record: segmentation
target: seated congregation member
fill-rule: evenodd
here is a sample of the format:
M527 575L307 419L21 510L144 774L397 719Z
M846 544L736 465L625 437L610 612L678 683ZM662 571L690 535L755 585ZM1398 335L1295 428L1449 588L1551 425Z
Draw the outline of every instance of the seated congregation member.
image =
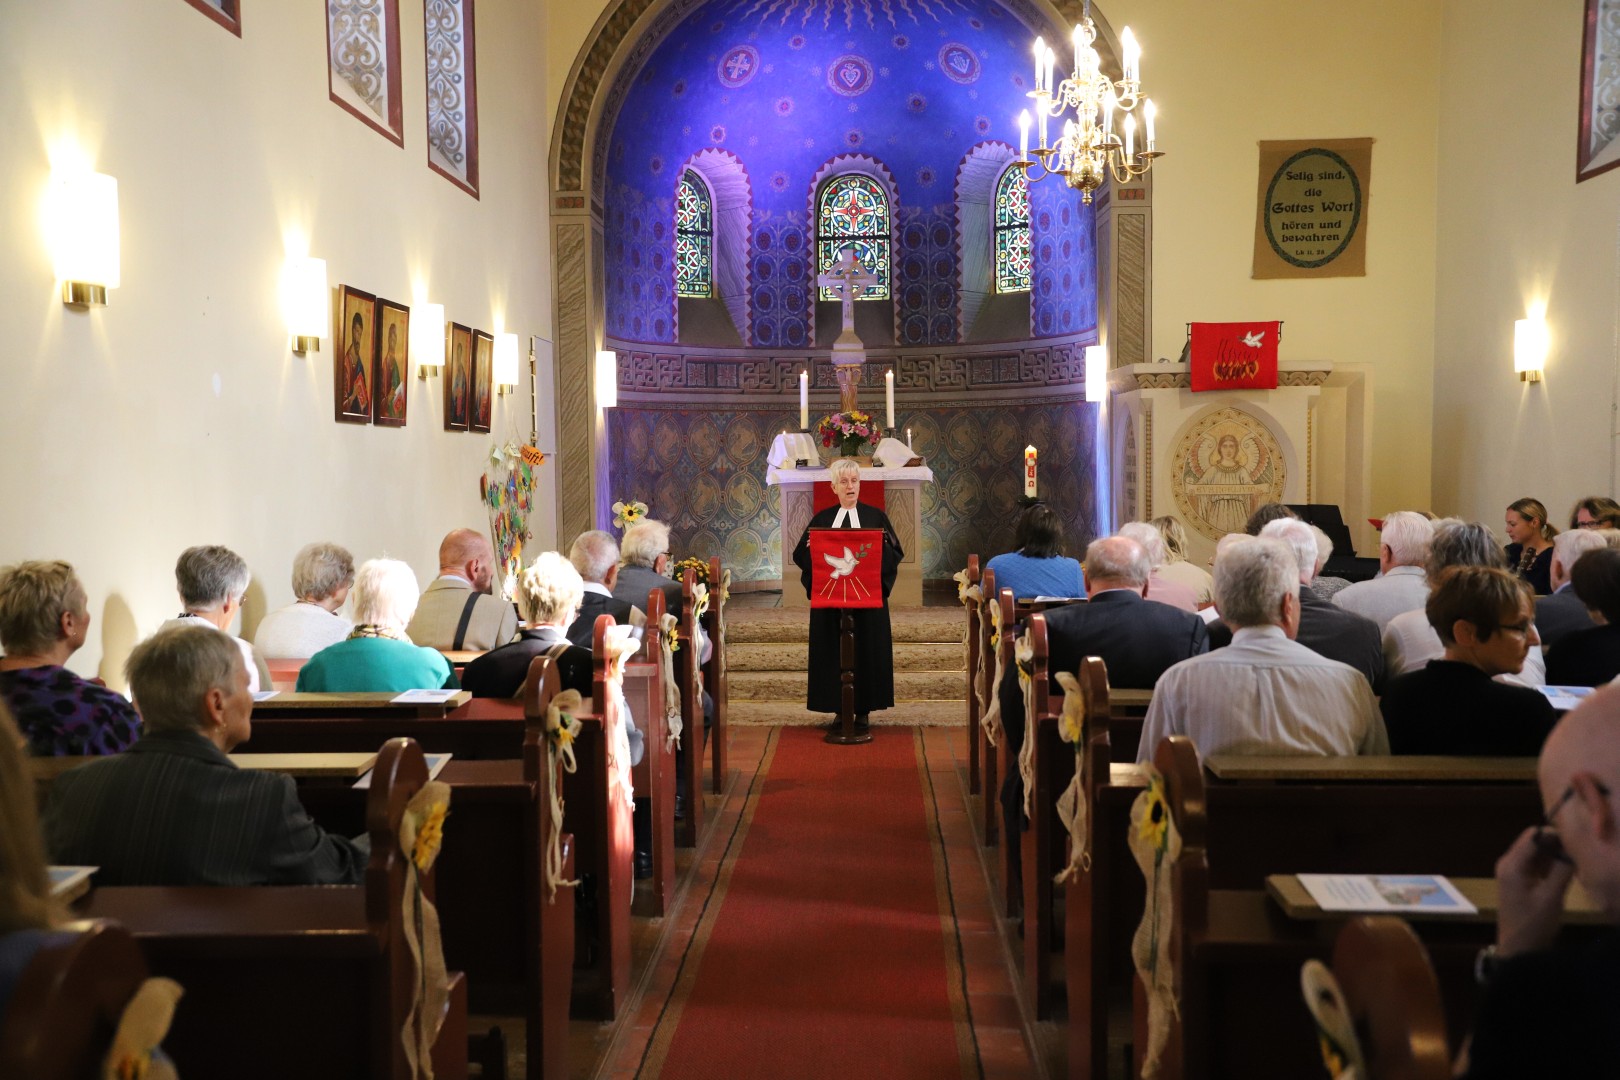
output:
M1533 597L1527 584L1502 568L1462 567L1447 572L1426 601L1425 615L1445 646L1443 657L1391 681L1380 702L1393 754L1497 756L1534 756L1558 717L1548 699L1538 690L1493 682L1495 675L1518 673L1528 653L1537 647Z
M1550 568L1556 531L1550 526L1545 506L1536 499L1524 498L1516 501L1507 508L1505 515L1505 526L1510 543L1504 548L1509 567L1531 584L1537 595L1545 595L1551 592Z
M29 772L23 740L3 701L0 701L0 1021L4 1020L7 1006L23 971L40 948L57 940L52 931L64 916L52 899L43 841L34 798L35 784Z
M1300 584L1298 642L1321 655L1345 663L1363 674L1376 696L1382 692L1386 668L1379 628L1372 620L1340 608L1316 594L1310 587L1318 565L1317 542L1313 527L1298 519L1278 519L1264 527L1260 536L1281 540L1291 548L1297 561Z
M1595 625L1585 603L1575 594L1571 581L1571 569L1585 552L1606 548L1608 544L1602 530L1591 528L1573 528L1559 534L1555 539L1550 574L1551 594L1536 599L1536 622L1544 653L1548 651L1570 633L1591 628Z
M1425 569L1431 589L1447 569L1465 566L1483 566L1505 568L1505 558L1489 529L1481 523L1468 523L1455 519L1444 519L1436 524ZM1421 668L1444 654L1444 645L1428 619L1425 609L1395 615L1385 628L1383 643L1388 678ZM1533 687L1546 686L1546 664L1540 649L1534 649L1527 655L1523 670L1517 675L1504 674L1497 677L1500 682Z
M456 529L447 534L439 548L439 575L423 592L405 630L411 642L434 649L485 651L510 642L517 633L517 611L512 604L491 593L496 566L493 547L486 536L472 529Z
M1428 581L1424 568L1434 531L1430 521L1413 511L1396 511L1385 517L1380 535L1380 576L1350 585L1332 599L1341 608L1372 619L1382 632L1395 615L1423 609L1429 595Z
M1273 521L1288 518L1298 519L1298 515L1284 504L1275 502L1263 504L1252 512L1245 525L1245 533L1250 536L1258 536L1263 528Z
M1620 529L1620 504L1608 497L1593 496L1582 499L1576 503L1571 515L1569 529Z
M573 644L586 649L592 648L595 622L601 614L610 614L617 625L629 625L635 628L635 634L639 639L647 618L641 607L614 596L612 591L620 571L618 544L610 534L600 530L591 530L579 535L570 547L569 559L583 581L583 596L577 615L565 633Z
M1612 1077L1620 1057L1620 979L1620 831L1620 741L1613 736L1620 719L1620 688L1606 688L1595 693L1557 723L1539 756L1538 779L1546 824L1526 829L1495 865L1499 905L1496 944L1482 955L1475 970L1483 985L1464 1074L1470 1080L1517 1080L1528 1077ZM1607 930L1560 944L1563 899L1575 879L1597 903Z
M995 556L987 561L986 568L994 571L997 589L1012 588L1016 600L1029 600L1036 597L1077 598L1086 596L1080 563L1064 554L1064 532L1061 519L1045 504L1037 503L1023 510L1016 523L1012 550Z
M447 658L438 650L414 644L405 632L420 595L414 572L403 561L375 558L362 564L357 572L352 594L356 624L346 639L317 653L300 670L296 686L298 692L401 692L413 689L457 688L460 684Z
M346 549L332 543L313 543L302 548L295 556L292 569L293 604L270 613L261 620L255 633L254 645L266 659L307 659L328 646L344 640L352 630L352 623L337 614L346 601L354 582L355 571L352 556Z
M209 625L229 635L231 626L240 610L251 576L245 561L224 546L195 546L184 551L177 562L175 571L177 587L184 609L181 615L164 623L164 627L187 624ZM249 673L251 692L270 688L271 682L269 670L250 642L232 635L242 654Z
M1207 570L1189 561L1190 548L1187 534L1181 522L1173 516L1160 516L1149 521L1158 531L1165 549L1166 561L1157 571L1163 579L1192 589L1198 608L1204 609L1213 603L1213 578Z
M1156 527L1144 522L1131 522L1120 527L1116 535L1131 539L1141 547L1146 555L1152 568L1146 594L1146 599L1196 613L1199 607L1194 590L1162 576L1160 569L1166 562L1166 550L1162 539Z
M91 621L86 592L69 564L59 561L30 561L0 570L0 646L6 654L0 660L0 700L9 705L34 757L115 754L128 748L139 735L140 719L126 697L78 676L64 665L85 642Z
M1253 538L1228 544L1217 556L1214 572L1216 599L1222 618L1235 629L1230 646L1182 661L1165 671L1157 682L1142 733L1138 761L1150 761L1160 741L1172 734L1188 735L1203 756L1223 753L1326 756L1388 753L1387 735L1366 677L1349 666L1324 657L1293 640L1299 626L1299 564L1290 546L1273 538Z
M1309 587L1314 594L1324 600L1332 601L1339 592L1349 587L1352 583L1346 578L1323 576L1321 572L1334 551L1332 541L1320 527L1309 524L1317 545L1317 555L1312 579Z
M626 529L619 551L618 573L612 588L612 598L631 604L633 609L643 609L652 588L656 587L665 593L666 612L679 618L683 614L684 598L682 582L667 576L671 565L669 528L665 523L652 519L646 519ZM707 663L712 655L712 646L700 622L694 625L699 638L699 664Z
M461 674L462 688L479 697L514 698L521 692L533 659L548 654L558 669L562 689L576 689L583 697L592 697L593 659L591 651L569 643L564 631L573 621L583 595L583 582L572 564L558 552L542 552L519 578L518 602L526 625L516 640L487 653L468 664Z
M1546 655L1547 681L1552 685L1595 686L1606 683L1620 676L1620 552L1606 547L1581 555L1570 574L1574 593L1594 616L1595 626L1566 635Z
M245 667L230 639L207 627L168 626L134 648L125 669L146 729L131 751L66 772L54 782L45 816L47 845L57 863L98 866L97 885L201 885L346 884L360 882L369 850L367 842L327 834L312 821L299 802L293 777L238 767L226 754L250 736L253 703Z

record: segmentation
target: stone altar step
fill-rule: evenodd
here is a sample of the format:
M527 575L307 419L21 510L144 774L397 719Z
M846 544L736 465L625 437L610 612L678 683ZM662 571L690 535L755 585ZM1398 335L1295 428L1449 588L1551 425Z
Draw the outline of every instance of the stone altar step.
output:
M808 645L804 642L770 642L738 643L734 641L728 646L727 661L729 670L734 673L749 672L805 671L808 663ZM897 671L954 672L960 680L965 669L965 651L960 642L938 644L930 643L896 642L894 648L894 663Z
M803 703L807 686L805 671L801 668L796 671L746 672L733 669L728 671L730 702L795 702ZM965 675L961 672L918 672L897 670L894 675L895 701L930 701L963 703L965 699Z

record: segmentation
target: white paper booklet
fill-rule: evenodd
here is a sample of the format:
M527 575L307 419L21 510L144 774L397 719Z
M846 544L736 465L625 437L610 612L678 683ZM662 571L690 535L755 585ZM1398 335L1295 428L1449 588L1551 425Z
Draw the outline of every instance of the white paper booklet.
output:
M1418 912L1435 913L1474 914L1478 910L1442 875L1354 875L1298 874L1299 881L1324 911L1383 913Z
M398 704L439 704L447 702L460 691L453 689L414 689L402 693L391 699L391 703Z
M280 691L274 690L264 690L251 693L255 703L267 701L277 696Z
M1537 688L1545 695L1556 710L1567 711L1576 707L1582 699L1593 693L1595 688L1591 687L1569 686L1542 686Z
M448 753L425 753L424 757L429 775L429 780L437 779L440 773L453 755ZM351 787L356 790L369 790L374 770L368 769Z

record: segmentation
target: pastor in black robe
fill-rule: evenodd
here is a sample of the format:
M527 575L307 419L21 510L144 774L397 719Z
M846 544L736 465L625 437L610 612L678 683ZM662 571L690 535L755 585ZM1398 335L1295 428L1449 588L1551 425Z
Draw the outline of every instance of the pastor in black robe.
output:
M854 712L859 715L894 706L893 654L888 602L904 552L889 520L882 510L858 501L856 511L861 527L883 531L882 572L883 608L852 609L854 628ZM837 714L841 704L840 608L813 608L810 613L807 706L810 711ZM800 567L803 585L809 597L812 579L809 545L809 528L831 528L840 508L836 505L816 513L794 550L794 562Z

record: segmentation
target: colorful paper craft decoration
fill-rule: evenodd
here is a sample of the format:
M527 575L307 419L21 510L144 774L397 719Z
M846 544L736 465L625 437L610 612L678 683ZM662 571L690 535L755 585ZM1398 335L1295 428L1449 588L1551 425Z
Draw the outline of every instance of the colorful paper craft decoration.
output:
M883 607L882 572L883 534L881 529L810 529L809 540L812 579L811 608L833 608L842 609L879 608Z

